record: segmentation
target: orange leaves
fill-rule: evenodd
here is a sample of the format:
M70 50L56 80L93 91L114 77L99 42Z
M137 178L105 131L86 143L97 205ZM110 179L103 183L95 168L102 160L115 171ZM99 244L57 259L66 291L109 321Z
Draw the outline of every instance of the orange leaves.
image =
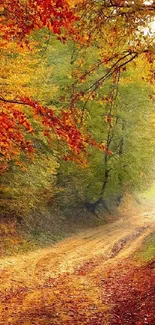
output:
M25 104L30 106L33 110L33 114L37 115L41 117L42 123L43 128L45 128L44 133L44 135L51 139L51 134L50 130L53 130L56 137L61 140L65 141L71 150L72 151L76 154L80 154L81 151L85 150L87 143L80 131L75 124L72 118L71 117L71 113L68 111L62 111L59 117L55 116L53 109L43 106L42 107L39 103L28 98L22 98L23 104L25 101Z
M90 135L84 133L78 128L79 112L77 109L77 117L75 108L75 116L71 110L62 110L58 116L56 116L54 110L45 106L43 106L38 102L26 97L21 98L19 103L31 107L32 118L37 119L39 124L42 128L43 135L48 138L51 146L54 138L55 139L63 142L63 146L67 145L68 150L69 150L68 154L64 156L64 160L72 160L86 165L86 160L85 153L88 146L92 146L104 152L109 153L106 149L106 145L102 143L100 144L93 140ZM18 109L14 106L9 104L9 105L5 103L5 113L3 112L1 113L0 118L2 128L1 129L1 153L5 158L5 159L9 160L19 155L23 151L29 154L30 156L33 155L34 151L33 145L31 141L26 139L27 134L31 133L33 137L34 132L31 123L25 113Z
M0 156L1 154L0 163L0 172L6 171L7 167L7 162L13 159L15 159L20 155L21 151L28 153L30 155L32 155L34 151L31 141L26 140L24 132L24 128L27 132L31 132L32 128L30 123L27 119L24 113L16 109L11 105L6 105L6 106L0 114L0 126L1 124L0 133Z
M90 145L102 151L106 152L106 145L103 143L98 143L93 139L88 134L84 135L77 126L77 122L79 118L79 112L75 110L76 115L75 116L71 110L66 111L62 110L59 116L55 116L54 110L45 106L41 106L37 101L34 101L29 98L20 98L25 104L30 106L33 110L33 114L36 116L40 116L42 120L42 124L45 128L44 135L51 139L51 135L50 128L54 131L55 136L67 143L68 146L72 152L76 155L80 155L81 152L85 152L89 144Z
M103 264L105 261L103 255L88 259L79 266L79 258L75 264L74 271L69 273L63 271L55 277L51 277L51 268L50 261L54 265L50 259L51 255L49 254L38 259L38 263L35 263L35 273L39 283L32 285L33 278L26 279L28 263L28 259L19 266L25 275L21 278L18 276L19 281L15 287L10 288L10 278L14 279L16 275L13 274L15 269L14 265L9 271L10 266L8 266L6 272L2 272L2 280L6 284L1 293L2 317L2 324L20 324L24 325L29 324L39 325L43 324L84 325L154 325L154 274L153 269L149 264L145 266L139 266L132 264L128 258L125 262L122 258L120 263L112 262ZM61 256L56 257L56 272L52 273L57 274L61 265ZM18 243L20 239L16 234L14 227L12 227L13 240ZM2 233L6 233L10 232L10 228L2 227ZM89 240L88 246L92 247ZM66 264L70 266L71 262Z
M34 29L41 29L45 26L55 34L60 35L62 32L62 28L66 30L71 27L72 23L76 20L73 10L70 9L67 0L29 0L24 2L20 0L13 0L15 1L7 0L2 0L0 21L0 25L2 36L5 39L9 41L15 39L20 42L26 39L26 36L30 34Z
M75 108L74 113L70 110L62 110L57 117L53 109L42 105L38 102L33 100L28 97L20 98L20 101L16 101L16 104L12 104L4 100L3 106L3 110L0 114L0 121L1 125L0 136L1 142L0 140L1 165L1 169L5 171L4 163L13 159L19 161L18 157L23 152L32 157L34 153L33 140L33 136L35 132L28 117L22 110L25 105L31 107L32 120L38 120L39 125L42 129L43 135L48 138L51 147L53 144L53 140L63 141L63 147L67 146L67 153L63 156L65 161L71 160L84 165L87 166L86 155L86 151L89 146L92 146L108 154L112 152L107 151L105 143L98 143L88 134L84 134L84 132L78 128L78 124L80 116L79 110ZM21 109L16 108L17 104L23 105ZM27 139L29 133L31 136L31 140Z
M17 120L15 121L18 121L20 125L21 125L25 128L28 133L32 132L33 130L33 129L30 123L27 119L26 115L23 112L16 109L13 109L12 112L13 117Z

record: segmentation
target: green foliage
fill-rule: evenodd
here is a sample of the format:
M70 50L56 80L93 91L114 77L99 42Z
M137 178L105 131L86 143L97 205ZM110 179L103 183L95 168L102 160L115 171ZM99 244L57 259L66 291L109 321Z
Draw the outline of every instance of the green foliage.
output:
M43 139L39 127L39 123L30 116L37 138L34 143L37 150L37 157L31 162L24 157L26 170L24 171L12 164L9 171L1 177L1 193L0 200L2 215L20 215L26 217L30 211L39 210L45 211L48 203L57 192L58 205L74 208L86 201L94 202L101 196L107 200L113 201L123 193L142 190L150 184L154 170L154 130L151 122L154 106L150 99L152 89L148 82L141 79L140 72L143 68L142 62L137 61L137 66L131 64L129 70L122 73L118 85L111 79L107 80L98 90L94 97L88 99L87 90L106 70L103 64L97 68L83 81L79 77L93 68L92 63L98 65L100 56L100 46L80 46L71 41L62 44L53 36L49 36L47 30L42 30L34 33L31 37L36 49L30 53L21 52L16 57L8 56L7 60L9 68L9 85L5 92L10 92L14 86L13 79L18 80L18 87L23 94L27 91L42 103L54 107L56 114L61 109L66 108L70 109L70 105L73 92L79 93L84 91L85 95L75 102L75 107L84 114L84 122L83 126L84 132L90 132L92 137L98 142L107 144L109 129L111 138L109 148L113 153L107 156L107 160L105 164L105 153L95 148L88 148L88 153L86 153L87 165L82 167L72 162L66 162L61 159L66 150L59 144L59 139L55 139L52 150L48 148L47 140ZM107 101L110 92L118 86L118 93L114 102L110 103ZM105 178L105 173L108 168L109 174L107 183L103 194L102 189ZM23 66L27 61L27 67L15 73L16 66L20 64L20 60ZM106 119L111 109L111 128ZM121 141L123 141L123 148L120 154ZM57 159L52 155L56 152Z
M154 108L149 98L151 90L146 82L129 83L125 84L125 76L119 88L119 94L116 101L113 105L112 110L112 120L110 148L113 154L107 156L107 161L109 173L108 182L104 192L104 198L112 201L123 193L131 192L146 189L152 181L152 176L154 172L154 151L155 147L154 136L154 131L152 125L152 116ZM76 196L80 198L83 202L86 201L92 202L97 200L100 196L101 190L105 177L105 154L96 149L92 149L88 158L88 165L82 169L76 166L71 163L63 164L61 170L63 177L62 183L70 184L70 189L76 189ZM91 131L93 137L98 141L106 143L109 130L109 125L105 119L108 113L108 105L104 103L99 104L100 99L98 98L88 105L88 111L87 126ZM100 93L100 97L107 94L109 85L107 85ZM120 151L120 144L123 140L121 152Z
M24 167L20 168L19 166L11 165L10 170L1 177L1 185L0 202L1 212L3 216L12 217L19 217L26 218L30 212L35 211L45 210L49 200L52 198L55 193L55 186L56 172L58 165L55 158L43 152L39 152L37 158L32 161L26 161Z

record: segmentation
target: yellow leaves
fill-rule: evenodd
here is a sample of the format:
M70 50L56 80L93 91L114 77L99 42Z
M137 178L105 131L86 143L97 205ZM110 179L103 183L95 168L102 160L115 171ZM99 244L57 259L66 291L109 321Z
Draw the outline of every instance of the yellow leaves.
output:
M83 66L84 62L84 60L83 59L79 59L77 62L78 65Z
M4 224L4 223L0 225L0 231L1 235L4 234L6 234L6 236L9 232L9 230L6 224Z
M155 113L153 114L152 115L152 119L151 120L152 124L152 128L155 129Z
M74 6L83 2L83 0L67 0L67 1L69 5L74 7Z
M73 75L69 74L66 76L70 79L72 79L72 76Z
M80 100L81 102L92 101L97 97L98 97L98 94L96 92L92 92L89 94L86 93L81 95Z
M102 97L98 102L99 105L107 104L110 103L108 104L113 104L114 102L113 98L111 97L113 96L110 96L106 95Z
M2 90L6 93L12 94L13 92L12 98L15 98L17 94L18 95L24 95L29 89L29 85L31 78L30 70L28 67L28 62L27 57L23 55L24 56L18 56L18 58L7 58L3 57L1 61L1 77L0 81ZM6 79L6 82L4 82L4 79ZM7 67L6 65L7 62Z
M126 85L132 83L133 83L133 77L126 77L126 76L123 78L124 77L120 78L120 85Z
M120 85L126 85L135 82L135 83L144 81L149 81L149 83L152 78L152 82L154 77L151 71L153 72L155 68L155 63L150 63L147 58L145 54L141 54L132 62L129 63L127 69L127 73L121 74L120 83Z
M14 99L17 97L22 97L28 94L31 97L35 97L40 99L44 98L45 102L47 97L48 98L55 95L59 87L52 85L50 90L48 82L51 77L53 67L47 67L47 60L41 60L36 50L30 50L25 47L24 49L20 47L17 48L13 42L7 42L6 47L1 52L0 56L1 62L1 70L0 83L2 94L5 93L5 99L8 94L8 98ZM35 42L31 42L31 43L35 45ZM4 45L5 46L5 41L3 41Z
M102 105L103 103L102 99L101 101L100 99L98 102L99 105Z

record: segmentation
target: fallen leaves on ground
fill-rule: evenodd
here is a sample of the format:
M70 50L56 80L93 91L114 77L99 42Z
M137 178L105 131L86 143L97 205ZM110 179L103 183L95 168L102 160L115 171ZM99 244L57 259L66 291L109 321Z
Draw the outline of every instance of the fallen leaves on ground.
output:
M11 325L77 325L81 324L86 325L113 325L117 324L126 325L152 325L155 323L154 312L155 290L154 264L151 262L145 265L138 265L130 259L123 260L103 267L102 262L103 256L89 260L78 267L71 273L64 273L55 278L49 278L41 285L30 287L18 286L11 289L5 289L1 294L1 313L0 324Z

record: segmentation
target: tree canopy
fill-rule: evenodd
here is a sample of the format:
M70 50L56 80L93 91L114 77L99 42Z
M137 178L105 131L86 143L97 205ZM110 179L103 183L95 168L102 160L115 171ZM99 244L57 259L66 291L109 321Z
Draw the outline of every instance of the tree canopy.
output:
M125 188L134 188L134 184L142 183L146 175L152 175L154 142L153 138L154 126L154 85L155 71L154 64L155 48L153 27L154 23L155 2L138 0L132 1L114 1L81 0L77 1L61 0L18 0L14 1L2 0L0 6L1 47L0 108L0 169L2 174L16 165L24 170L28 169L28 160L33 161L35 154L47 153L47 157L55 155L64 168L62 173L65 179L65 170L72 170L77 183L79 182L79 175L83 177L85 195L82 194L83 200L97 201L103 197L108 188L115 188L119 198ZM84 165L85 169L80 170L72 165L72 161ZM148 174L145 167L148 163L152 166ZM92 190L93 181L96 185Z

